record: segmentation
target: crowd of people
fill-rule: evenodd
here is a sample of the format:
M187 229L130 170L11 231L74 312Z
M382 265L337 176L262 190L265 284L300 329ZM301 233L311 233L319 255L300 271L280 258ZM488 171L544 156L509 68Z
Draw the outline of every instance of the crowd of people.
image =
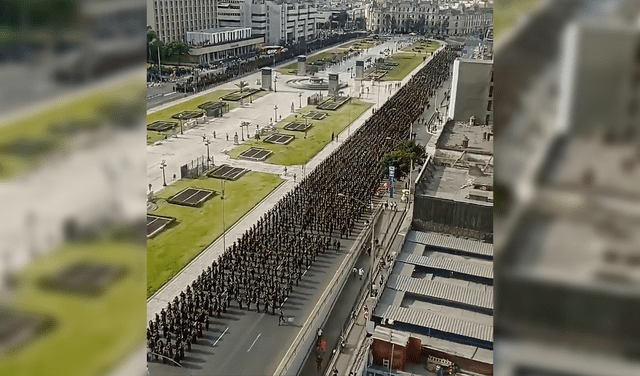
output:
M177 364L210 326L210 318L218 318L231 307L280 316L279 323L283 321L281 306L319 254L327 252L340 252L341 240L352 236L357 222L371 204L377 188L383 179L384 169L380 162L395 146L409 137L409 125L422 114L429 97L449 78L451 65L458 54L457 48L446 47L397 92L337 149L264 215L217 259L151 320L147 329L148 358L165 362L171 358Z

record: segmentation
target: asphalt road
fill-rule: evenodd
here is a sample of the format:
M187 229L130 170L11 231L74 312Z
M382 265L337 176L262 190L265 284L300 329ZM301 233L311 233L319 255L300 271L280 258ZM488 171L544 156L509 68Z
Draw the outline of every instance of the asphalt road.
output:
M182 363L183 368L154 361L149 363L149 374L154 376L167 375L258 375L273 374L328 284L335 274L353 244L357 234L364 226L360 220L351 239L341 239L341 252L330 251L319 255L290 295L283 307L284 316L294 321L278 327L278 316L276 315L255 312L255 305L252 311L240 310L236 301L232 302L232 307L219 319L212 319L210 328L186 356ZM369 272L368 267L364 265L365 273ZM217 341L216 345L212 346Z

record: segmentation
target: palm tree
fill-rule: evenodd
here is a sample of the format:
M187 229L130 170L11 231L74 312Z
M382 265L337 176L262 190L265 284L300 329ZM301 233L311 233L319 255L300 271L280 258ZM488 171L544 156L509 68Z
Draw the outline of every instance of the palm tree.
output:
M248 84L243 80L242 80L238 83L234 85L238 86L240 89L240 93L243 93L244 88L248 87ZM241 107L243 104L243 98L240 98L241 102ZM252 103L252 98L251 101Z
M152 43L158 39L157 33L150 27L152 26L147 26L147 43L149 55L148 56L148 61L152 60L151 45Z
M240 88L240 93L243 93L244 88L248 87L248 85L246 81L241 80L239 83L236 84L234 84Z

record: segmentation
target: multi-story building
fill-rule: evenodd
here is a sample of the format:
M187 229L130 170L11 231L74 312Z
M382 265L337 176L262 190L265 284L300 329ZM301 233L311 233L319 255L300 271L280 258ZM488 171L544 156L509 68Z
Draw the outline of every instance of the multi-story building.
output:
M458 121L467 121L473 116L477 123L488 124L493 124L493 61L489 60L469 59L456 59L454 62L451 95L451 103L449 110L448 117Z
M493 25L493 8L489 6L475 3L468 4L462 3L449 3L440 5L436 2L424 2L408 0L373 3L371 8L368 12L367 23L368 30L376 32L416 32L436 34L457 35L482 34Z
M494 307L493 254L493 141L486 137L487 127L471 126L458 122L448 122L437 142L436 151L427 161L416 179L415 196L410 230L394 244L397 255L393 264L379 281L383 291L372 312L374 325L372 339L364 341L371 351L364 374L373 375L405 374L460 374L493 375L493 317ZM445 368L448 372L441 372L438 367Z
M251 0L215 0L211 1L199 0L148 0L147 15L149 25L155 30L162 41L167 42L178 40L186 41L187 32L207 30L218 28L251 28L253 36L264 36L265 43L273 45L285 45L302 41L315 39L317 10L314 6L304 3L286 3L281 0L275 1Z
M231 27L235 28L250 27L251 21L251 10L252 0L217 0L217 26L222 27Z
M261 2L254 2L251 6L251 23L252 33L257 34L264 35L266 43L270 45L283 45L295 43L302 41L307 41L315 39L317 26L315 21L318 14L316 8L308 4L291 4L280 1L263 1Z
M187 42L191 48L189 54L197 57L199 63L204 64L234 56L248 55L259 49L264 43L264 39L263 35L253 36L250 27L243 28L221 27L219 28L191 32L187 32Z
M157 34L159 39L165 42L165 43L178 40L184 41L187 32L214 28L217 27L217 0L210 1L204 0L147 0L147 23Z

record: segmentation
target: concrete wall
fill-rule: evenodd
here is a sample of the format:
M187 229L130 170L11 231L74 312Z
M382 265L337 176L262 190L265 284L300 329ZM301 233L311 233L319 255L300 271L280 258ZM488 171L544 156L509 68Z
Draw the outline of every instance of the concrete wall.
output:
M301 55L297 57L298 62L298 66L297 75L300 76L305 76L306 74L306 56Z
M604 128L617 133L623 137L629 128L636 127L640 122L640 84L634 84L634 80L640 78L640 30L630 30L628 26L611 24L603 25L590 25L574 24L567 28L562 45L560 83L560 127L580 133L588 133L597 128ZM632 111L635 105L636 111Z
M355 78L360 80L364 78L364 61L360 60L357 60L356 63L356 76Z
M451 103L448 116L454 120L463 121L468 121L471 116L475 116L478 122L484 124L488 113L491 121L493 120L493 104L490 111L487 110L488 106L488 102L494 100L489 95L493 65L492 61L486 60L456 59L454 62L451 95Z
M416 194L413 216L413 228L420 231L432 231L467 237L481 240L492 239L493 227L493 207L478 205L430 196L424 196Z
M261 85L262 89L268 90L272 90L272 70L269 68L263 68L262 70L261 81Z
M329 95L337 95L339 90L339 75L337 74L330 73L329 76Z

